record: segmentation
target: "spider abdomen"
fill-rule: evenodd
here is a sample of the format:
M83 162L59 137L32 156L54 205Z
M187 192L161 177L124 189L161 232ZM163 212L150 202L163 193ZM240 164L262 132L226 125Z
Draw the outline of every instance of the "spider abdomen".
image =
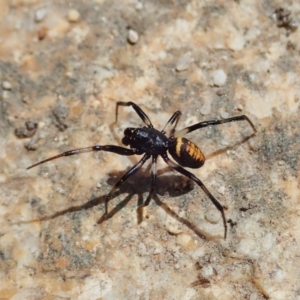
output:
M180 164L181 166L191 168L199 168L204 165L205 159L204 155L201 151L195 144L187 139L182 137L174 139L174 140L169 146L169 152L170 154L176 162Z

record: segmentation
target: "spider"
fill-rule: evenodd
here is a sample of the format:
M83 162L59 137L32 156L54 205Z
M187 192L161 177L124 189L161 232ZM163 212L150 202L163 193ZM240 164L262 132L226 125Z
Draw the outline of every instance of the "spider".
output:
M108 215L108 203L116 189L120 187L125 181L139 170L150 157L152 157L151 180L151 187L147 198L142 207L148 206L153 195L156 189L156 181L157 175L156 164L158 156L161 156L168 166L185 176L199 185L220 212L223 220L224 228L224 239L226 239L227 233L227 226L224 208L218 201L209 191L199 178L183 167L196 169L202 167L205 161L205 157L199 148L191 141L183 137L186 134L204 127L238 121L247 121L256 133L256 130L253 124L247 116L242 115L220 120L203 121L187 127L175 133L176 126L181 115L181 111L176 111L167 122L164 128L160 131L154 128L149 118L143 110L136 104L131 102L117 102L115 116L117 123L119 106L131 106L145 124L146 126L135 128L131 127L125 128L122 140L123 145L131 147L127 148L114 145L98 145L70 150L46 159L32 165L26 169L30 169L36 166L61 157L75 155L81 153L103 151L112 152L124 156L139 155L143 155L140 161L122 176L105 198L105 215ZM167 138L166 131L169 126L173 126L170 132L170 136ZM168 153L169 153L176 162L170 160Z

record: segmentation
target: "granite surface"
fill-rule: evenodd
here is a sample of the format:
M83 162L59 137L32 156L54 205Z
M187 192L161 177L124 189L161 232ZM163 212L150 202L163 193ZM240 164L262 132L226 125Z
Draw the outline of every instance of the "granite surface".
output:
M299 19L300 5L297 1L217 1L182 0L144 1L88 0L84 1L2 0L0 4L0 281L0 299L165 299L248 299L252 300L269 299L300 300L300 124L299 120L300 78L300 40ZM118 123L114 125L116 101L134 101L147 113L155 127L161 129L176 110L183 111L177 129L206 120L248 115L257 129L256 135L246 121L203 128L186 136L200 147L208 160L202 168L192 170L226 209L228 229L227 240L223 238L224 229L220 214L199 186L168 168L161 158L158 163L157 193L147 209L142 211L137 208L147 198L151 181L149 164L122 186L109 203L109 219L104 216L105 197L120 177L139 160L139 156L127 157L107 152L89 153L58 159L27 170L34 163L67 150L94 145L121 144L124 128L144 125L131 107L120 107Z

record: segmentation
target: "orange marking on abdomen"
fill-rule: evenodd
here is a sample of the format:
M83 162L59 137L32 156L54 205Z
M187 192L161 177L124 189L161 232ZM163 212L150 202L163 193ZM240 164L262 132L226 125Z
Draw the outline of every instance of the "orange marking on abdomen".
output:
M179 158L181 153L182 138L177 138L176 141L176 148L175 152L176 150L176 154Z
M189 141L187 142L187 146L186 150L191 157L197 161L204 161L204 156L200 149L193 143Z

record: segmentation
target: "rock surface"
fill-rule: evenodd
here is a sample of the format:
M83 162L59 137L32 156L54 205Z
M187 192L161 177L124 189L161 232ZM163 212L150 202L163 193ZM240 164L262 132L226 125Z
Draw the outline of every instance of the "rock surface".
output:
M88 1L2 0L0 4L0 299L185 299L300 299L300 159L300 124L299 120L300 74L300 32L297 28L300 8L298 2L270 1L130 1ZM113 144L120 145L125 127L143 126L142 122L131 108L119 108L118 124L114 124L116 101L133 101L142 107L156 128L162 128L173 113L179 109L183 112L177 129L202 121L246 114L258 129L256 135L246 121L205 128L187 135L206 155L207 161L201 169L192 170L226 209L229 231L224 241L222 219L212 213L214 206L199 187L166 167L161 159L158 164L157 196L143 212L136 207L146 199L150 186L150 170L147 166L120 188L109 204L110 218L104 219L104 199L114 184L140 158L119 156L112 153L91 153L63 158L26 170L33 163L67 150L86 146ZM16 136L16 129L25 128L31 119L37 126L31 134ZM227 77L215 85L211 75L220 69ZM178 64L187 53L191 59L177 70ZM135 32L138 39L128 42L128 30Z

